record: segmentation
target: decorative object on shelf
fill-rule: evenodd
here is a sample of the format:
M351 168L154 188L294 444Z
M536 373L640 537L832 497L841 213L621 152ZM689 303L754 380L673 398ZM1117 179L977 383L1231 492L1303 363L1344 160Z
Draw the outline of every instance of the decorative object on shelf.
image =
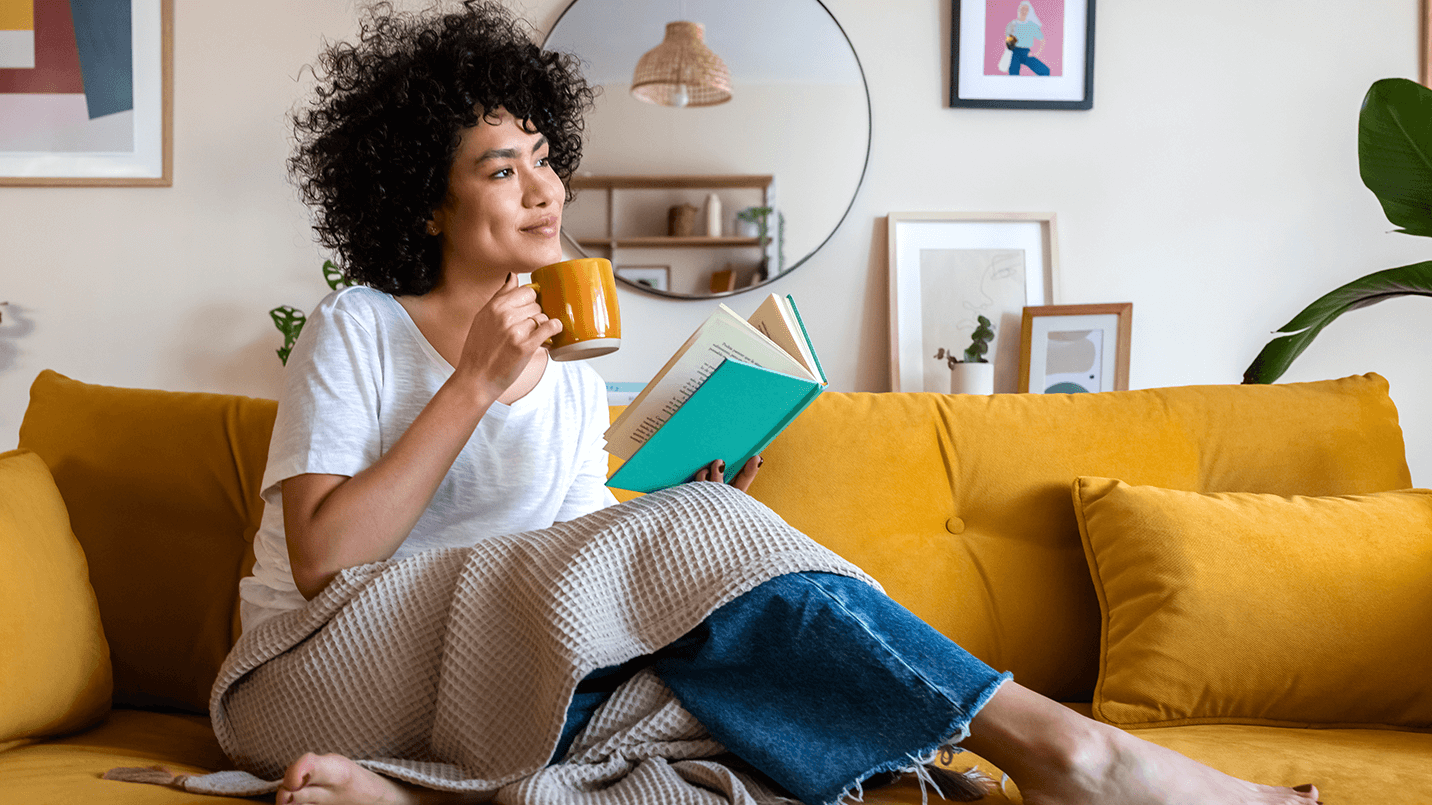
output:
M630 91L632 96L651 104L676 107L717 105L729 101L732 96L729 70L724 61L707 47L704 41L704 25L687 21L667 22L663 41L640 58L633 74Z
M306 321L306 315L300 310L288 305L272 308L269 312L275 326L284 337L284 344L275 351L285 366L287 359ZM322 266L322 271L325 281L331 290L336 290L350 285L337 265L332 260L325 260Z
M722 207L720 196L713 192L707 194L705 201L706 235L710 237L719 237L723 236Z
M1019 385L1019 392L1052 393L1081 393L1128 389L1132 314L1132 303L1032 306L1024 309L1022 322Z
M938 360L944 360L951 372L951 393L993 394L994 366L983 357L989 350L989 342L994 334L991 321L981 314L977 319L977 325L971 335L971 343L963 352L963 361L954 352L939 348L933 357Z
M631 284L660 291L668 291L670 284L670 267L663 265L644 265L640 266L620 266L615 269L616 277Z
M1388 220L1406 234L1432 237L1432 132L1432 90L1406 79L1394 78L1376 81L1366 95L1359 116L1358 141L1360 175L1365 185L1378 199ZM1244 384L1272 383L1277 380L1325 327L1345 312L1397 296L1412 295L1432 296L1432 260L1371 273L1344 285L1317 299L1276 332L1283 333L1267 343L1244 373Z
M993 366L995 392L1014 392L1018 382L1019 355L1012 334L1017 332L1024 307L1055 302L1058 270L1056 222L1054 213L890 213L887 218L891 344L891 389L897 391L928 391L944 393L948 387L947 372L928 359L941 345L963 342L977 326L980 315L992 322L994 333L988 344L989 361Z
M715 271L712 273L709 286L712 293L726 293L735 290L736 284L736 272L729 265L726 269Z
M998 2L982 0L952 0L950 107L1085 110L1093 108L1093 90L1095 0L1025 0Z
M777 206L788 222L785 239L778 236L779 220L770 227L785 260L771 258L765 282L772 282L809 262L846 220L866 174L871 148L871 95L856 51L842 27L837 6L815 0L760 0L746 11L723 0L685 0L686 14L678 14L674 0L617 3L612 0L573 0L562 3L542 46L581 58L586 79L603 89L588 120L581 171L599 175L698 176L721 170L736 174L770 174L776 177L766 198L709 186L688 197L618 191L620 212L631 219L615 223L617 234L660 234L667 205L687 201L700 205L706 191L714 188L722 197L727 235L731 233L733 211L750 205ZM662 38L665 24L675 18L703 21L707 43L726 60L735 83L747 76L761 77L760 91L711 109L675 110L642 102L629 93L634 63ZM709 298L708 275L725 262L755 263L754 249L741 246L726 257L711 254L710 244L689 245L647 256L585 243L604 230L604 192L579 192L564 214L575 253L607 257L615 263L665 263L671 266L671 293L641 292L675 298ZM820 132L820 159L811 159L810 132ZM639 202L649 197L652 210Z
M668 236L677 237L691 237L694 233L695 218L697 211L696 206L684 203L670 207L668 214Z
M6 32L23 47L0 51L0 69L0 79L0 185L172 186L172 52L173 0L131 0L121 3L10 3L19 8L21 29Z

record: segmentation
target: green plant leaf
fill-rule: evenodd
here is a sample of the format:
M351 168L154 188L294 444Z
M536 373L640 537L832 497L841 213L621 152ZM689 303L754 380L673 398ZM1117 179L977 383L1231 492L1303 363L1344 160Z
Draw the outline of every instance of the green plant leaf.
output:
M1360 174L1363 182L1378 198L1388 219L1404 233L1432 237L1432 90L1407 79L1393 78L1376 81L1365 96L1359 117L1358 142Z
M283 335L285 340L283 346L276 351L282 364L286 366L287 359L306 321L306 317L303 312L290 306L285 305L269 310L270 315L276 327Z
M331 290L337 290L343 287L349 287L351 284L347 280L340 268L332 260L325 260L322 267L324 278Z
M1267 344L1244 373L1244 384L1259 384L1275 382L1326 326L1345 312L1374 304L1388 298L1409 295L1432 296L1432 260L1372 273L1344 285L1317 299L1276 332L1287 334L1275 338Z

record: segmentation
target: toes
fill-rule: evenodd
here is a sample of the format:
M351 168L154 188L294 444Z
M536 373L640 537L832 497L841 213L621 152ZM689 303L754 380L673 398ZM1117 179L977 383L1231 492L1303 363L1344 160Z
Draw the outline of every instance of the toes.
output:
M313 753L306 753L288 767L283 778L281 791L293 792L301 789L309 783L315 767L319 760L318 756Z

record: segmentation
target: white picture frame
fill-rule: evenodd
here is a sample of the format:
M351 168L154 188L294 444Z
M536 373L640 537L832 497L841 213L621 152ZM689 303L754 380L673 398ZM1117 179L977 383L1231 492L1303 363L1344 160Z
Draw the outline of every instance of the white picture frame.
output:
M132 91L132 108L84 121L73 122L70 107L60 108L74 93L0 91L0 186L172 186L173 0L130 0L131 82L121 84ZM38 45L35 58L41 67L45 59L45 38L37 28L45 23L37 17L33 34ZM122 134L126 145L114 148L89 142L109 143ZM51 130L34 125L37 119L61 127ZM6 129L6 119L17 128ZM100 69L102 77L114 74Z
M633 284L656 290L665 292L670 290L670 266L664 265L643 265L639 266L619 266L614 270L615 276Z
M1057 222L1053 212L900 212L887 214L891 388L895 391L950 391L950 368L935 356L938 348L961 355L980 315L987 315L995 331L987 358L994 366L994 392L1014 392L1018 385L1020 330L1024 307L1056 303L1058 280ZM1010 278L1017 255L1019 280Z

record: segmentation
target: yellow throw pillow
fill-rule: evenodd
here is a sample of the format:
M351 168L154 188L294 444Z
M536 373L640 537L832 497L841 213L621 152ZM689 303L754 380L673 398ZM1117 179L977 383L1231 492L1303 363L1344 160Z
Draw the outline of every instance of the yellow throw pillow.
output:
M0 453L0 586L0 741L61 734L82 729L103 718L110 708L112 685L110 657L84 554L71 530L65 505L43 460L28 450Z
M1100 668L1092 706L1097 718L1124 728L1214 723L1317 727L1388 727L1432 731L1432 490L1415 490L1329 497L1291 497L1250 493L1205 494L1131 485L1112 479L1080 477L1073 484L1074 506L1102 612Z

